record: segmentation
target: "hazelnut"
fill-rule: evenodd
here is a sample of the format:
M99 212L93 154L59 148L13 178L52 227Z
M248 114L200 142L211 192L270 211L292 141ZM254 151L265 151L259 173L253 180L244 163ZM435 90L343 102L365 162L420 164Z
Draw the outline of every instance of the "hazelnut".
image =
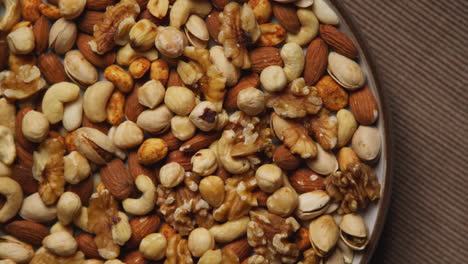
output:
M191 160L192 166L193 166L192 171L202 176L207 176L215 172L217 168L217 161L216 154L210 149L202 149L197 152L193 156Z
M142 19L137 22L131 29L129 33L130 45L135 49L143 51L150 49L154 44L155 39L158 33L157 26L148 19Z
M158 233L152 233L143 238L143 239L140 244L139 249L140 251L146 259L153 260L160 260L164 258L166 253L167 241L166 237L162 234Z
M223 203L225 195L224 183L222 179L220 177L216 176L209 176L204 178L200 181L199 190L201 195L204 200L213 207L216 208L220 206Z
M184 33L174 27L168 26L170 27L160 27L157 35L155 40L155 44L160 53L169 58L176 58L183 54L184 50L187 45L187 40Z
M60 54L64 54L70 50L74 45L76 41L77 35L77 28L76 24L63 18L58 19L52 26L50 31L49 42L49 48L53 49L56 53Z
M81 15L85 7L87 0L61 0L58 2L58 6L60 11L60 15L65 18L70 20L76 18Z
M143 143L139 148L137 154L139 162L144 165L149 165L161 160L162 159L166 156L168 151L168 147L165 141L161 139L157 138L150 138L143 142Z
M263 191L268 193L272 193L276 190L281 187L283 183L282 170L277 166L273 164L265 164L258 168L255 175L259 188Z
M138 100L140 104L147 107L152 109L158 105L163 101L165 94L165 89L161 82L156 80L150 80L138 89Z
M191 122L189 118L185 116L176 116L171 119L171 130L173 135L180 140L187 140L193 137L196 131L196 129L195 125Z
M7 35L7 39L8 47L11 52L15 54L28 54L32 52L35 47L35 39L33 31L31 26L22 26L12 31Z
M283 90L286 86L288 81L287 82L287 77L283 69L279 66L268 66L261 72L260 77L260 81L262 85L265 90L271 93L279 92Z
M183 181L185 177L185 171L184 169L179 163L175 162L170 162L161 167L159 174L160 181L163 186L169 188L175 187Z
M259 114L264 111L265 107L265 98L264 93L260 90L253 87L249 87L240 91L237 97L237 105L239 109L249 115L254 116Z
M298 196L296 192L292 188L288 187L282 187L274 192L272 195L268 197L267 202L267 207L270 212L274 214L278 215L282 217L287 217L293 213L296 208L298 204Z
M204 101L195 106L195 107L190 114L190 120L201 130L206 132L211 130L215 128L217 124L217 117L218 113L216 111L216 107L212 102L206 101Z
M113 142L117 147L126 149L135 147L141 144L144 139L144 135L142 130L134 122L130 121L125 121L118 126L115 130L113 137Z
M142 128L142 129L151 133L163 133L167 131L170 127L170 122L173 116L172 112L168 108L167 106L163 105L153 110L148 110L144 111L138 116L137 121L138 126Z
M170 110L176 114L181 116L185 116L189 114L195 106L195 94L189 89L185 87L179 86L172 86L167 88L165 95L164 101L166 105Z
M206 251L213 249L215 243L213 235L205 228L200 227L195 229L189 234L188 241L188 247L193 256L198 257L202 256Z
M49 122L45 115L40 112L34 111L30 111L23 117L22 124L22 133L29 141L38 143L43 141L47 136L49 132Z

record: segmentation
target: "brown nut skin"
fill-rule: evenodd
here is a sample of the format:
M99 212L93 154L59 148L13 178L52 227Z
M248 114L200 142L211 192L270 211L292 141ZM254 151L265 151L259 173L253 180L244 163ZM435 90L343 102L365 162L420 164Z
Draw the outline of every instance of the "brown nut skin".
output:
M301 159L293 154L286 146L282 145L275 149L275 151L273 154L273 161L281 168L287 170L293 170L299 167L300 163L301 163Z
M134 86L134 87L132 91L128 96L126 100L125 109L125 115L127 119L133 122L136 122L138 117L146 108L138 102L138 89L144 84L140 82L137 82Z
M35 41L35 52L36 54L40 54L47 50L48 46L49 32L50 34L50 27L48 22L45 16L41 16L34 24L33 26L33 30Z
M111 65L115 62L116 58L116 53L113 51L108 52L103 55L100 55L92 51L90 46L89 46L88 42L92 40L92 36L85 34L79 34L77 40L77 46L80 51L87 60L95 66L101 68L105 68L110 65Z
M85 33L88 34L93 34L94 30L93 29L95 24L100 23L104 17L104 12L90 11L85 11L82 15L78 21L78 27L80 31Z
M150 165L161 160L166 156L168 152L168 148L167 143L163 140L159 138L150 138L143 142L139 149L138 150L138 159L141 164L146 165Z
M325 189L324 181L324 177L320 176L314 172L308 169L301 168L292 173L289 178L290 183L295 190L300 193L304 193L313 191L317 190L321 190Z
M39 56L38 61L38 66L45 80L51 85L61 82L67 81L67 78L64 67L60 59L56 54L50 53L44 53Z

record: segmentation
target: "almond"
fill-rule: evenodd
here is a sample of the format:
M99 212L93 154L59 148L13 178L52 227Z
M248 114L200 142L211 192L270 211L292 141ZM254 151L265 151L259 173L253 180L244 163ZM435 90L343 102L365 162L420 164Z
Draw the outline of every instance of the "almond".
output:
M32 153L33 152L35 148L35 144L26 139L22 131L22 121L24 117L28 112L34 110L30 107L24 107L18 111L16 115L15 136L16 141L22 148L30 153Z
M77 40L77 44L78 48L83 55L88 61L94 65L99 68L105 68L110 65L112 65L115 61L116 57L116 53L113 51L107 53L103 55L100 55L92 51L92 50L89 44L88 44L93 38L92 36L85 34L79 34Z
M101 259L101 257L99 254L97 246L92 235L83 233L79 235L75 238L78 245L79 250L83 252L84 255L88 258L97 259Z
M252 248L249 244L247 238L245 238L233 242L226 245L223 249L230 249L238 256L240 261L242 261L248 257L251 253L252 252Z
M169 76L167 82L167 87L174 86L180 86L185 87L185 85L180 77L180 76L176 70L175 69L171 69L169 73Z
M266 67L271 66L283 66L283 62L280 54L280 50L274 47L259 47L249 52L249 57L251 61L251 67L254 72L261 73Z
M214 10L206 17L205 22L209 33L211 38L217 42L219 43L218 39L219 31L220 33L221 23L219 17L219 12L215 10Z
M44 16L42 16L34 23L33 27L33 31L35 40L35 50L36 54L40 54L47 50L48 46L48 42L50 30L50 28L49 24L47 20Z
M169 151L178 150L182 143L178 138L176 138L172 132L168 132L159 137L162 139L167 143L168 149Z
M67 79L64 67L59 57L55 54L51 53L46 53L48 54L43 54L39 57L38 61L38 65L45 79L50 85L66 81Z
M135 250L130 252L123 258L123 262L127 264L148 264L149 262L149 261L145 259L142 253L138 250Z
M211 0L211 2L215 8L222 11L224 8L229 2L229 0Z
M316 39L312 41L309 45L307 49L304 70L304 78L307 85L314 85L321 77L325 72L328 62L328 47L326 43L320 38L316 38Z
M47 227L41 224L30 221L22 220L13 221L4 226L4 230L8 233L20 240L29 244L37 245L41 245L43 239L50 233Z
M325 188L324 183L324 178L312 171L307 169L297 169L289 178L290 182L293 187L297 192L302 193L310 192L316 190L322 190Z
M282 145L277 148L273 154L273 160L277 165L283 169L288 170L293 170L299 167L301 161L299 157L295 156L286 146Z
M275 17L282 26L288 31L292 33L297 34L301 28L301 24L297 15L297 13L296 9L294 5L287 4L283 4L274 2L272 7L273 13Z
M365 87L357 91L352 93L349 97L349 102L350 108L355 118L360 124L365 125L370 125L375 122L378 116L378 109L377 104L373 95L371 91L367 85Z
M16 144L16 164L22 165L23 166L32 168L33 164L33 157L32 152L30 152L22 147L18 144Z
M94 25L95 25L101 22L104 17L104 12L89 11L85 11L81 16L77 24L78 27L80 31L87 33L92 35L94 32ZM94 2L92 1L87 1L90 2Z
M145 175L151 178L155 184L157 183L152 170L149 168L141 164L138 160L138 156L136 151L131 151L133 152L128 153L128 157L127 161L130 173L135 180L139 175Z
M169 153L166 160L166 163L175 162L179 163L186 171L190 171L192 168L191 159L192 155L188 153L178 150L176 150Z
M87 9L96 10L105 10L108 6L113 5L118 1L116 0L93 0L91 1L87 1L86 4L85 8Z
M20 164L14 164L12 168L12 173L11 178L20 184L25 195L34 193L38 191L38 181L36 181L33 177L32 171L32 167L25 166Z
M110 193L118 199L125 199L129 197L133 193L134 189L134 182L133 178L128 170L120 159L115 159L105 165L107 166L102 167L100 171L102 181Z
M142 82L137 82L134 86L134 88L131 93L127 96L125 107L125 115L127 119L131 121L136 123L137 119L137 118L145 109L145 107L139 103L138 98L138 89L142 86Z
M237 109L237 97L239 92L249 87L257 87L260 85L260 81L259 77L257 73L252 73L241 78L237 85L232 88L228 90L224 104L224 107L229 111L233 111Z
M70 191L76 193L80 198L80 199L84 205L85 204L89 201L90 196L93 194L94 190L94 178L93 176L89 176L89 177L77 184L69 184L66 191Z
M83 115L82 118L82 126L85 127L95 128L96 129L107 135L107 134L109 130L109 124L106 122L94 123L89 120L86 116L87 115Z
M345 34L335 27L331 25L321 25L319 30L321 38L338 53L339 53L349 58L356 58L358 54L358 51L351 39Z
M195 136L181 145L180 150L186 152L195 152L203 148L208 147L212 143L219 138L219 134L216 130L216 132L210 132L206 133L202 132L197 133Z
M132 218L129 222L132 230L132 234L129 240L125 245L130 248L135 248L139 246L141 240L146 236L157 231L160 223L160 219L157 215L153 214L141 217L136 217Z
M354 150L348 147L344 147L340 149L337 155L337 156L339 167L341 171L345 171L347 168L349 164L358 163L360 163L361 162L359 158L355 152L354 151Z

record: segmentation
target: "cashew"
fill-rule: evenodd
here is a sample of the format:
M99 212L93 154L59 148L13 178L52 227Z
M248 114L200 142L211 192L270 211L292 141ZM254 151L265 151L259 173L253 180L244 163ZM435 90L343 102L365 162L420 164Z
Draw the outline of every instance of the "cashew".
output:
M48 222L56 218L57 215L55 206L46 206L39 195L40 194L36 192L25 198L21 207L19 214L24 219L40 223Z
M293 34L288 32L288 36L287 37L286 42L293 42L299 44L297 45L303 46L307 44L317 35L319 27L319 22L312 10L306 9L298 9L297 14L302 26L297 34Z
M83 109L86 116L91 122L101 122L105 121L107 117L107 113L106 109L107 103L111 96L114 89L114 85L108 81L100 81L87 88L84 94L83 103Z
M74 237L70 233L63 231L65 232L59 232L53 233L49 235L43 239L43 246L50 251L55 254L59 256L66 257L73 255L78 250L78 245Z
M4 126L9 128L12 132L13 133L15 132L16 116L16 109L15 104L14 104L10 102L5 98L0 98L0 126Z
M66 82L62 82L53 85L47 90L43 98L42 105L42 110L44 114L47 118L51 124L55 124L61 121L63 117L64 111L64 103L73 101L77 99L79 95L80 88L76 85L71 83Z
M71 223L74 217L80 212L82 205L80 197L76 194L72 192L66 192L62 194L57 203L57 215L58 219L63 225L67 225Z
M173 5L170 12L170 26L174 27L179 28L184 24L185 24L189 16L193 13L203 17L207 15L212 11L212 7L209 1L203 0L177 0Z
M76 184L87 178L91 172L91 168L87 159L80 153L76 151L71 152L71 153L64 157L64 177L67 182L72 184Z
M313 5L312 8L313 11L316 16L321 23L326 24L338 25L340 21L338 16L337 14L330 6L326 1L322 0L316 0Z
M2 17L0 17L0 31L2 32L6 32L10 31L13 26L20 20L21 16L21 7L19 1L20 0L2 0L5 9Z
M226 79L226 85L230 86L234 86L238 81L240 77L240 69L236 67L228 60L224 54L224 48L221 46L213 46L210 50L210 58L212 62L215 66L218 71L222 73L223 77L227 78Z
M0 126L0 162L4 163L6 165L11 165L14 161L16 157L16 149L13 135L12 131L8 128L4 126Z
M67 131L71 131L75 130L80 127L82 123L83 107L83 97L79 96L75 101L68 103L64 106L64 112L62 122L63 126Z
M24 263L28 263L32 258L34 254L34 250L31 246L20 241L11 236L0 236L0 259L9 259L19 264Z
M300 77L304 69L305 57L304 53L300 45L293 42L292 43L288 43L283 46L280 54L285 66L284 65L283 69L287 77L288 81L292 81Z
M243 173L249 170L250 164L248 160L244 158L245 159L239 158L233 158L231 155L231 150L234 143L235 136L235 132L232 130L227 130L223 132L222 136L219 140L217 146L217 153L220 160L224 168L229 172L234 174L238 174Z
M0 177L10 177L12 172L11 168L6 165L2 162L0 162Z
M3 177L0 180L0 194L6 197L6 202L0 210L0 222L3 223L14 217L20 208L23 198L23 193L20 185L15 181L9 178Z
M219 243L228 243L242 236L246 233L249 221L249 217L245 216L240 219L229 221L223 224L215 225L209 229L210 233L214 236L215 241Z
M156 200L156 188L154 184L151 179L147 176L142 174L136 178L135 183L139 191L141 191L143 194L139 199L127 198L122 203L124 210L128 213L135 215L144 215L150 212L154 207Z

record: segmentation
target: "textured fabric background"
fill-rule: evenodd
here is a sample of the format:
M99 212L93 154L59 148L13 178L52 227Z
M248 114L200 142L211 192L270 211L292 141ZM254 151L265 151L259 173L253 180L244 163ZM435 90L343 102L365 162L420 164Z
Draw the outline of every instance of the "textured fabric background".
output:
M392 200L385 228L371 263L468 263L468 73L468 31L467 27L468 11L468 0L431 1L427 0L338 0L346 9L367 44L381 78L385 99L389 107L392 124L394 166Z

